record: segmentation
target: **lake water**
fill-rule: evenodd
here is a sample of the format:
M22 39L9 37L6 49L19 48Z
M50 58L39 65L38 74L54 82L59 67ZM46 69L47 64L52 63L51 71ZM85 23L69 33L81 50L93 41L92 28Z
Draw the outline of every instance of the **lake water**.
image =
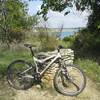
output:
M79 29L67 29L63 31L62 30L60 38L63 39L65 37L72 35L74 35L75 32L78 32Z
M75 32L61 32L61 34L60 38L63 39L65 37L72 35L74 35Z

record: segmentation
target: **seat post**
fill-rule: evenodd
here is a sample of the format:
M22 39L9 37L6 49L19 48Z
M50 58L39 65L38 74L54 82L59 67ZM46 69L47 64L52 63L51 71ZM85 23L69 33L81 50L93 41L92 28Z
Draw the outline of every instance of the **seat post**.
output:
M31 46L30 48L29 46L32 56L34 56L34 53Z

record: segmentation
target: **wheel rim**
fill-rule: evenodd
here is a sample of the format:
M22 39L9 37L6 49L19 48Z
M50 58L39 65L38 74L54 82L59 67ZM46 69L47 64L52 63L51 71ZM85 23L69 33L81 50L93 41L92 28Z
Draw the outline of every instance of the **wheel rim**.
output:
M78 68L69 66L70 67L67 67L68 76L67 74L68 78L67 80L64 74L62 74L61 70L59 73L57 77L58 77L56 81L57 81L58 85L57 87L59 87L60 92L64 92L62 93L70 95L73 94L71 95L76 94L82 91L83 88L85 83L84 82L84 78L83 74Z
M9 71L9 81L12 86L17 89L27 89L32 83L32 79L23 77L24 76L26 75L24 74L30 74L33 72L29 71L27 73L21 74L21 72L22 72L28 68L30 67L27 63L19 62L11 64Z

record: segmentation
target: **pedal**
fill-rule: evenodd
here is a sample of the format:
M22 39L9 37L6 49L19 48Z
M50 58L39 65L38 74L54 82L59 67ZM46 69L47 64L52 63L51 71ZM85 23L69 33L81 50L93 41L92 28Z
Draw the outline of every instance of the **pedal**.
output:
M33 80L37 83L40 83L41 81L40 73L35 73L31 76L33 76Z

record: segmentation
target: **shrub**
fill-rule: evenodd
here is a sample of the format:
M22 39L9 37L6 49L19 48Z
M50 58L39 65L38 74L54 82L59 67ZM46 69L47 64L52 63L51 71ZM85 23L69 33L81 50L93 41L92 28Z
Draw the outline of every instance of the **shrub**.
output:
M54 33L53 33L45 27L46 28L41 27L37 29L38 35L38 39L40 42L40 46L41 50L46 51L50 50L54 50L55 48L58 44L58 42L56 38L56 34Z

